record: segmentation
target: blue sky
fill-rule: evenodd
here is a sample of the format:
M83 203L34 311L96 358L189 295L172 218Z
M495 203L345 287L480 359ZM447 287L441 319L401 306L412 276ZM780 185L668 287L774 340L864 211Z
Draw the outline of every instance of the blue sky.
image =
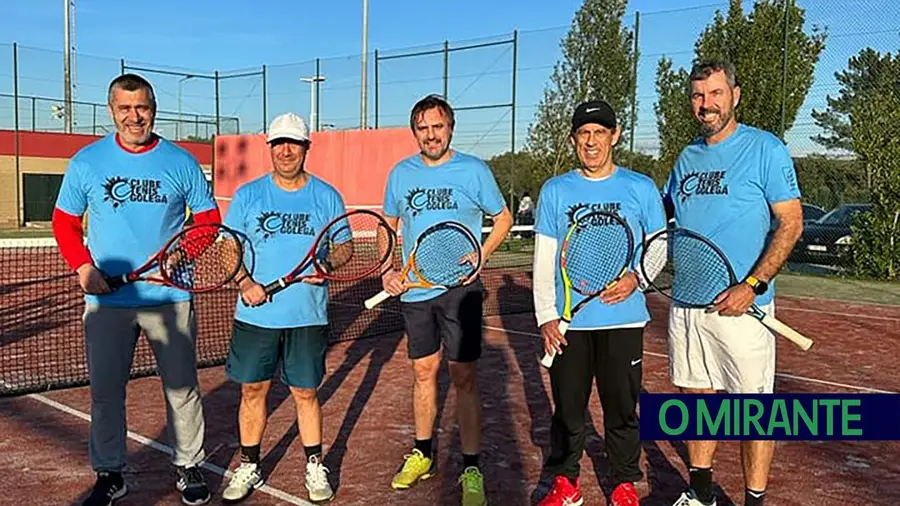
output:
M81 0L76 7L76 100L101 103L107 82L120 71L120 57L130 66L164 68L195 76L190 78L144 72L156 85L162 110L204 115L215 113L214 82L197 76L217 70L224 73L253 72L267 64L267 120L288 109L309 116L310 88L299 79L314 74L314 58L321 58L320 69L326 80L320 89L321 122L345 129L359 124L360 96L361 0L303 1L190 1L158 0L152 3ZM519 31L515 143L520 147L558 53L558 44L581 0L462 0L432 3L371 0L369 7L369 50L396 55L405 49L439 49L446 38L452 47L471 42L508 40L514 29ZM900 8L894 0L799 0L808 10L808 22L827 24L833 36L818 68L817 80L790 140L796 152L815 149L807 137L813 132L808 110L823 105L825 95L836 91L832 74L865 45L895 52L900 45ZM63 12L60 0L31 0L27 2L0 2L0 93L11 93L11 42L19 43L19 93L59 99L62 95ZM638 147L651 151L656 145L653 78L658 58L663 54L683 65L689 62L695 37L725 0L632 0L629 4L628 24L636 10L642 11L640 42ZM512 44L451 53L449 60L449 95L457 107L511 102ZM379 125L402 125L413 101L427 93L443 91L443 56L437 55L381 61L379 65ZM460 112L457 146L485 156L509 149L512 128L510 107ZM239 118L242 132L262 129L262 78L256 75L220 80L220 113ZM52 127L51 102L34 101L34 122L41 128ZM368 124L374 125L374 58L369 57ZM75 108L79 128L91 128L94 110L88 105ZM11 101L0 99L0 128L5 126ZM32 122L30 107L20 105L21 122ZM199 121L189 127L202 134L212 127ZM232 121L222 128L236 128Z

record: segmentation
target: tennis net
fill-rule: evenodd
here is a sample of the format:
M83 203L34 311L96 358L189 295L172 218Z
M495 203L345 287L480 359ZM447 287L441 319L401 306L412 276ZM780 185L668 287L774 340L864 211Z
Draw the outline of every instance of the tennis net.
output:
M76 278L65 263L53 238L0 239L0 383L0 397L88 384L82 322L84 303ZM515 226L482 272L485 291L484 315L513 314L532 311L531 268L533 249L533 230L531 226ZM395 297L370 310L364 308L364 301L381 290L380 278L374 276L354 283L329 283L330 342L374 337L402 331L403 323L398 301ZM198 330L198 367L223 365L227 354L238 291L230 287L218 291L197 295L195 301ZM156 364L147 341L142 336L137 345L131 373L132 378L156 374ZM400 247L395 250L394 264L400 267ZM482 231L485 238L491 229L486 228Z

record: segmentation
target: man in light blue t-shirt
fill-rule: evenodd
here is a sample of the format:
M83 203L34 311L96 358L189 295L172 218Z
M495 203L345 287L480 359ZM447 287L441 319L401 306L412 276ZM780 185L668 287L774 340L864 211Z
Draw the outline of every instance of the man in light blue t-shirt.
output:
M322 415L316 391L324 376L328 334L327 285L320 280L293 284L267 300L263 286L291 272L312 247L317 236L326 225L346 212L342 197L335 188L303 169L311 144L307 128L302 118L291 113L274 118L267 137L274 171L241 186L232 198L224 223L245 235L255 253L255 268L252 276L241 273L237 279L242 299L237 302L226 372L229 378L241 384L240 425L241 461L223 495L225 501L240 501L264 483L260 468L260 446L267 418L266 398L279 361L281 365L281 379L289 388L296 405L299 431L306 455L306 485L311 501L330 500L334 495L322 462Z
M646 236L665 228L665 214L657 186L649 177L615 164L612 153L621 133L615 113L608 103L598 100L581 103L573 113L570 137L581 166L545 181L538 198L535 228L534 287L535 312L546 352L558 351L549 372L555 409L550 426L551 449L546 464L547 471L554 475L553 486L538 505L581 504L580 464L586 437L585 414L594 381L600 397L613 487L610 504L637 504L639 499L634 484L643 478L640 468L641 441L636 410L641 387L644 327L650 319L642 289L647 284L638 273L640 249L636 251L631 268L619 282L583 307L574 317L564 337L557 330L564 310L565 289L559 269L560 250L569 229L581 216L593 211L605 211L617 214L630 226L635 246ZM576 305L584 297L577 294L571 304Z
M166 403L166 418L174 451L171 459L177 474L176 487L187 505L206 504L212 496L199 466L206 457L203 448L205 424L196 367L196 322L191 294L159 283L134 282L111 291L105 277L122 275L140 267L184 227L188 210L196 224L220 222L220 217L209 185L196 159L188 151L154 133L157 105L152 85L144 78L134 74L122 74L109 83L108 108L116 131L89 144L74 154L65 172L54 210L53 231L63 257L74 272L85 295L83 326L91 395L89 455L98 479L82 506L106 506L128 494L124 471L127 461L126 392L136 344L143 331L157 362ZM85 215L88 223L86 244L82 223Z
M702 233L720 247L734 267L736 275L742 282L719 296L714 311L672 307L669 316L669 354L672 382L686 393L713 393L723 390L733 394L773 393L775 372L775 337L754 318L745 314L754 300L763 311L774 312L774 278L802 233L802 212L799 189L792 159L783 142L772 134L737 122L735 113L741 94L733 66L723 60L697 63L690 75L690 95L694 116L703 134L683 149L662 192L677 225ZM690 465L690 488L676 501L675 506L715 505L712 490L712 467L716 441L693 441L687 443ZM774 449L774 441L745 441L742 446L745 475L745 506L762 506ZM773 213L778 223L770 244L765 245Z
M393 295L400 295L408 342L408 348L415 372L414 407L416 432L414 449L391 483L395 489L404 489L434 474L432 435L437 408L438 376L441 359L441 347L448 359L450 372L457 395L457 411L463 456L462 497L463 506L484 504L483 478L478 461L480 446L480 407L475 376L475 364L481 353L483 286L479 280L448 290L414 288L403 292L399 271L391 270L383 278L384 289ZM385 190L383 212L390 226L396 230L399 221L404 263L417 236L434 223L447 220L459 221L480 239L483 215L493 217L494 225L483 245L483 263L487 260L507 235L512 225L512 216L489 167L479 158L450 149L454 122L453 109L441 97L432 95L421 100L411 109L410 126L422 151L399 162L390 172Z

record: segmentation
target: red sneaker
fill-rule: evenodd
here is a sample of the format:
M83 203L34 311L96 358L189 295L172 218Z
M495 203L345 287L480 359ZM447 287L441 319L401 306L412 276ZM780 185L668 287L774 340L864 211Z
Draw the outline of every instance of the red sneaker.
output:
M555 476L553 486L549 493L539 502L537 506L582 506L583 500L580 489L580 478L576 478L573 484L566 476Z
M610 500L612 506L639 506L639 498L636 490L633 484L629 482L625 482L618 485L613 491L611 495Z

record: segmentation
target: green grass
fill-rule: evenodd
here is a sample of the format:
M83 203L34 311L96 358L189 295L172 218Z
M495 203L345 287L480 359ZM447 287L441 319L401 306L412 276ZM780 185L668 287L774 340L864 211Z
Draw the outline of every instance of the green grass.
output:
M900 305L900 283L883 281L868 281L846 278L830 277L781 273L776 277L776 294L781 295L809 297L824 299L832 299L850 302L871 303L891 305Z

